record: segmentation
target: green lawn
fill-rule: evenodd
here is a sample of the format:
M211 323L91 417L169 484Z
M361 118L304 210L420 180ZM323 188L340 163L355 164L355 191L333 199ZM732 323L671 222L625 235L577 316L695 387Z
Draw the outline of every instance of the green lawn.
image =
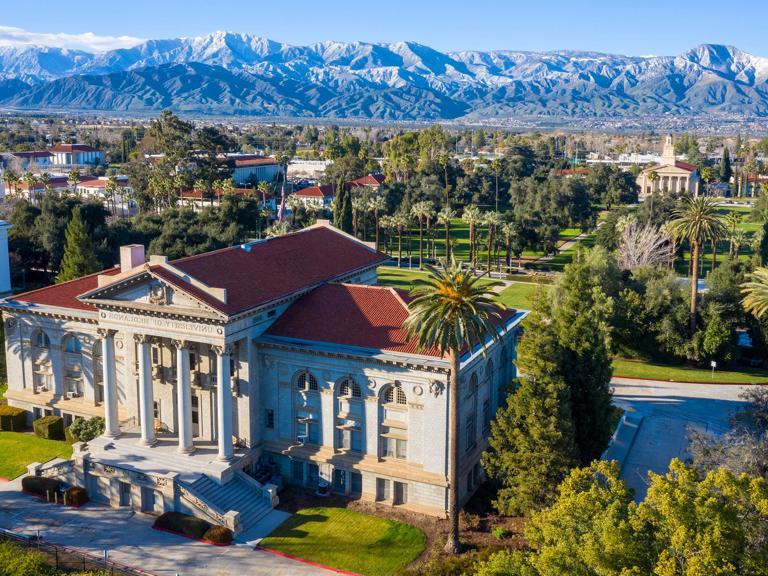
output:
M528 283L514 283L499 294L498 300L504 305L510 308L514 308L531 309L533 304L532 299L538 288L547 289L548 287L536 284Z
M0 432L0 477L8 479L14 478L25 472L27 465L33 462L46 462L56 457L68 459L72 456L72 446L63 441L58 441L42 439L30 434L15 432Z
M422 531L410 525L381 518L362 514L341 508L323 508L306 508L287 520L261 542L261 546L324 565L369 576L384 576L394 574L415 559L424 550L426 539Z
M714 377L710 369L702 369L685 366L678 366L616 358L613 363L614 376L621 376L656 379L683 382L687 381L706 382L710 381L732 383L768 383L768 371L757 369L746 368L740 371L715 370Z

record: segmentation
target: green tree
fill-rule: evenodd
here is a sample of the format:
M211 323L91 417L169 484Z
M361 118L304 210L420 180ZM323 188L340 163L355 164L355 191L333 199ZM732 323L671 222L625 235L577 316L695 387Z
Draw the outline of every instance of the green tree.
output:
M409 304L409 315L405 323L408 337L414 338L421 350L435 349L443 356L447 356L450 367L449 395L448 510L450 525L445 551L454 554L460 552L458 495L459 489L459 444L460 428L459 415L461 352L465 346L472 348L478 345L485 347L486 340L490 337L498 340L498 332L491 320L500 318L492 290L494 284L481 284L477 278L462 270L454 259L449 263L443 263L440 269L427 265L428 275L427 280L420 280L418 286L412 291L413 299Z
M482 455L482 464L489 477L497 481L500 487L494 504L501 513L507 515L528 514L551 503L555 495L555 488L577 462L569 390L561 369L563 351L553 324L550 305L545 292L539 291L532 312L523 323L525 334L518 347L518 367L523 376L516 391L508 399L507 406L500 410L492 423L488 450Z
M464 208L462 215L462 219L469 227L469 260L471 265L474 266L476 261L476 227L481 223L482 215L479 208L475 204L470 204Z
M730 182L732 174L732 169L730 159L729 151L727 147L723 149L721 161L719 165L719 177L722 182L726 183Z
M76 206L72 212L72 217L66 229L64 253L61 268L56 280L59 283L75 279L99 271L101 267L95 255L93 245L81 215L80 207Z
M725 235L725 227L719 215L716 203L711 199L704 197L685 197L680 205L673 213L674 218L669 222L669 232L678 240L687 240L691 246L691 277L690 286L691 294L689 327L692 336L696 329L696 317L698 301L698 285L699 263L701 248L707 240L715 241Z
M419 269L423 268L423 238L424 224L425 220L431 216L432 212L432 203L429 201L422 201L414 203L411 209L411 214L417 221L419 225Z

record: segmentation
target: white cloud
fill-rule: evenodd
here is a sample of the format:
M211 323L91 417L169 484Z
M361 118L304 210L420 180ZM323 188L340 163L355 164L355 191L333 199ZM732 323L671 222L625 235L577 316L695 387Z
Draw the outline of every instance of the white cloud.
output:
M144 41L144 39L128 36L107 36L97 35L91 32L87 32L79 34L57 33L44 33L32 32L16 27L0 26L0 47L16 46L29 46L33 45L84 50L90 52L101 52L115 49L132 47Z

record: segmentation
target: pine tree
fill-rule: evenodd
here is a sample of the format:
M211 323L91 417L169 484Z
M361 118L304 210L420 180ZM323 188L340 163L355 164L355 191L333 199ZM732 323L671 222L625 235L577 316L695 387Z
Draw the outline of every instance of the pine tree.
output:
M587 464L599 456L605 449L612 433L613 423L610 384L612 373L612 363L609 348L609 324L613 309L613 296L618 289L619 272L612 258L602 249L594 249L588 253L578 255L575 262L566 267L553 295L553 322L562 351L560 357L560 368L570 391L576 445L582 463Z
M507 406L500 410L492 424L489 449L483 454L482 463L488 475L499 482L500 487L495 505L502 514L516 515L544 507L554 500L557 486L577 463L568 387L562 372L562 350L552 322L550 305L545 294L540 292L530 316L524 321L525 335L518 348L518 365L522 376L518 390L509 397Z
M65 282L99 271L101 267L95 254L93 246L78 206L72 212L72 217L65 231L65 246L60 271L56 279L57 283Z
M345 232L351 234L353 231L353 210L351 192L347 189L344 194L344 201L340 216L339 228Z
M722 157L721 162L719 168L719 176L721 181L725 183L729 182L731 178L732 174L732 169L729 154L728 148L724 148Z

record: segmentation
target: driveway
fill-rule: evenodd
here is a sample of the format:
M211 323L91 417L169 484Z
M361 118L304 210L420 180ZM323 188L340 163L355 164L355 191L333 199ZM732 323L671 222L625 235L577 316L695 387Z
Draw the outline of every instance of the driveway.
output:
M730 417L744 404L738 396L750 386L681 383L677 382L659 382L625 378L613 378L615 404L629 412L642 416L642 421L622 468L622 477L634 490L638 501L644 498L647 491L647 472L665 473L672 458L686 459L688 446L687 431L689 427L716 434L722 434L728 430Z
M32 534L39 529L43 538L55 543L79 549L98 556L106 549L111 559L158 575L203 576L267 576L333 574L320 568L254 549L253 545L243 542L227 547L217 547L151 529L153 517L128 510L89 504L77 510L49 504L20 492L20 480L11 482L0 482L0 527L17 532ZM278 512L274 519L274 526L284 519ZM248 533L246 539L265 536ZM265 527L265 531L271 531L273 527Z

